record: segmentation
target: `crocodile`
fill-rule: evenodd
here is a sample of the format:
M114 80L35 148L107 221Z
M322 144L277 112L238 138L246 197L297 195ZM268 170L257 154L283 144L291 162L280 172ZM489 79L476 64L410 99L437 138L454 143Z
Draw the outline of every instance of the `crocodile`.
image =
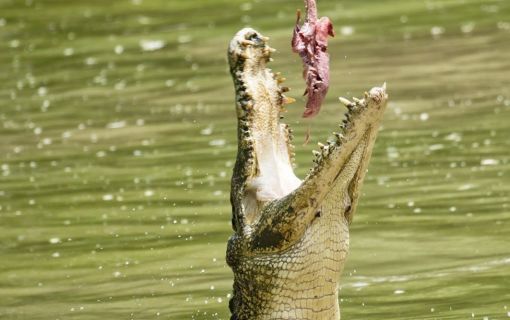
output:
M313 166L303 181L294 174L294 154L291 128L280 121L287 104L294 100L284 95L289 89L281 84L285 78L266 67L274 50L267 44L269 39L253 29L245 28L238 32L229 44L228 59L234 84L238 125L238 150L231 183L232 225L234 232L228 241L226 259L234 274L233 295L229 302L231 320L286 319L340 319L340 311L338 299L339 280L349 249L349 228L360 194L360 190L387 102L386 86L372 88L361 98L339 99L348 108L338 131L333 133L327 142L319 145L321 151L314 151Z

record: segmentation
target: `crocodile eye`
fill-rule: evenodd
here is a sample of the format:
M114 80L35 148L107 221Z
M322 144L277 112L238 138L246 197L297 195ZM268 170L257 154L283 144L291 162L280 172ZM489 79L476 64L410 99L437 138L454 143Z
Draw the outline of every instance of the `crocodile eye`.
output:
M263 45L264 43L261 37L257 33L253 33L246 36L246 39L252 41L258 46Z

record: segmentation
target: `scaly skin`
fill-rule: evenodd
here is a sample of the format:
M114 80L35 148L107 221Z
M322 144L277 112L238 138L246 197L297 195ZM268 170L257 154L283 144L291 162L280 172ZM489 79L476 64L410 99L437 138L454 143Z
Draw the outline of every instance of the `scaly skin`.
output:
M238 121L238 154L232 177L231 200L233 214L232 222L235 233L228 242L227 262L234 272L234 293L229 305L232 315L231 319L249 320L266 319L339 319L338 283L349 248L349 226L358 201L360 189L367 167L380 122L387 102L385 87L372 89L363 99L353 102L340 98L348 108L341 132L324 145L320 144L321 152L315 152L314 165L305 179L301 182L293 173L291 135L287 125L280 123L280 114L286 104L293 101L282 94L289 89L280 86L282 80L265 67L273 50L266 45L267 39L252 29L242 29L231 41L228 54L230 69L234 80Z

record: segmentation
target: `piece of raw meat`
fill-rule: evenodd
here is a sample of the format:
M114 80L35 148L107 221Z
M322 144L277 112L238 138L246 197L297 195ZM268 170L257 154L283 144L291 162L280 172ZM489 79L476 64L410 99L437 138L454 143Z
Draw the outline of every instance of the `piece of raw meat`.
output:
M328 36L334 37L335 34L332 23L328 17L322 17L317 20L317 9L315 0L304 0L307 11L306 19L301 27L300 24L300 10L297 11L297 19L293 34L291 45L293 51L299 54L303 62L304 69L303 76L306 82L306 89L304 95L308 95L303 117L307 118L317 115L329 88L329 56L327 52Z

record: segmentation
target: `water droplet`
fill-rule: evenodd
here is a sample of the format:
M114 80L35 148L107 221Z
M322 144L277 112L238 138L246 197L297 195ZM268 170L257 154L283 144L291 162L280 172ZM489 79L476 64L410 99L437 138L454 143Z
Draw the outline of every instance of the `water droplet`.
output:
M436 38L443 34L444 34L445 30L443 27L439 26L435 26L431 28L430 32L432 36Z
M63 52L64 56L72 56L74 53L74 49L72 48L65 48Z
M182 44L188 43L192 41L192 37L189 35L180 35L177 40L178 40L179 43Z
M139 45L143 51L155 51L161 49L165 46L165 42L162 40L140 40Z
M93 57L89 57L85 59L85 64L90 66L93 65L97 64L97 59Z
M47 88L43 86L41 87L39 87L37 92L39 96L46 96L47 94Z
M16 39L14 39L9 42L9 47L14 48L18 48L20 45L20 41Z
M125 122L127 121L118 121L114 122L108 123L106 127L110 129L116 129L125 127L127 123Z
M497 27L502 30L510 30L510 23L508 22L502 22L502 21L497 23Z
M211 140L209 143L210 146L224 146L226 144L226 140L222 139L214 139L216 140Z
M443 139L445 140L454 142L458 142L462 141L462 137L460 133L454 132L452 132Z
M213 131L213 127L211 126L209 126L205 128L200 131L201 134L204 135L211 135Z
M484 166L492 166L497 165L499 164L499 160L495 159L482 159L481 161L481 165Z
M444 149L444 145L442 144L434 144L432 145L431 145L427 148L431 151L434 151Z
M353 26L342 26L340 29L340 33L344 36L350 36L354 34L355 30Z
M468 22L470 23L466 23L462 25L461 26L461 31L466 34L469 33L470 33L474 30L475 24L472 22Z
M121 54L124 52L124 47L121 45L116 45L114 49L114 51L115 53L120 55Z

